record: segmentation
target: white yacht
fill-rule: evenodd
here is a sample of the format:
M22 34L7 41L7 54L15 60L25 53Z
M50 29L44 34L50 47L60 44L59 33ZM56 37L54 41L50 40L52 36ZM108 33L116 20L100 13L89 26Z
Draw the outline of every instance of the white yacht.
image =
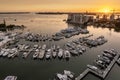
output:
M41 49L40 50L38 58L41 59L43 59L45 54L45 50Z
M47 46L46 45L45 43L42 47L43 50L45 50Z
M47 59L51 58L51 49L48 49L46 53L46 59Z
M26 58L28 54L27 52L24 52L22 56L24 58Z
M39 50L37 48L35 52L33 55L33 59L36 59L37 58L39 54Z
M5 53L5 49L2 49L0 53L0 57L1 56Z
M63 56L63 49L59 49L58 56L58 58L62 58Z
M66 70L64 70L64 74L68 76L69 78L73 79L74 78L74 74L70 71Z
M54 50L53 49L52 54L52 55L54 59L57 55L57 52Z
M8 76L3 80L17 80L17 76Z
M57 73L57 78L60 80L68 80L68 79L67 75L64 75Z
M5 57L10 53L7 51L6 50L2 56Z
M70 58L71 56L70 52L67 50L65 50L64 53L64 58Z

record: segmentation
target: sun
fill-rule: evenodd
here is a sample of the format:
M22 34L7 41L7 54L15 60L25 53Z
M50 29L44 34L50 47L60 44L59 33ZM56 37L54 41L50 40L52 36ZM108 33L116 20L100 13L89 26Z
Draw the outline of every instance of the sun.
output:
M109 8L104 8L100 10L100 12L105 13L110 13L111 11L111 9Z
M102 10L104 11L102 12L106 13L110 13L111 10L107 8Z

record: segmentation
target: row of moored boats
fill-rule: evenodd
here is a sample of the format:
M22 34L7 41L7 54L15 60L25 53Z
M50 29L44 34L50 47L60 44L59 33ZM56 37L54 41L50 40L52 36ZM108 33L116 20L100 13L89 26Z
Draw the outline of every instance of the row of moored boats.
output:
M79 39L75 40L74 40L71 42L69 43L73 43L79 45L77 44L83 45L87 47L95 47L101 45L102 45L107 42L107 38L106 40L104 36L100 36L94 39L90 39L88 38L94 35L91 35L93 34L89 35L85 37L80 37ZM67 42L67 44L68 44L68 43Z
M37 59L43 59L45 57L47 59L56 58L57 57L61 59L62 58L69 59L71 56L70 52L67 50L60 48L60 46L54 45L51 46L51 48L47 49L47 47L44 43L43 47L42 45L41 48L39 47L40 48L36 47L34 48L35 52L33 55L34 60L35 59L39 58Z
M71 56L71 54L68 50L60 48L60 46L56 45L52 45L51 48L48 49L46 44L42 45L43 46L38 45L34 45L32 48L28 45L21 44L17 46L14 48L9 49L11 48L2 48L0 52L0 56L3 57L13 58L19 56L22 52L22 57L25 58L27 58L32 52L33 54L33 59L41 59L46 58L47 59L56 58L57 57L61 59L62 58L69 59Z
M58 32L54 35L53 36L54 41L55 40L59 40L65 37L65 38L69 38L76 35L83 34L88 34L90 32L86 29L83 29L79 27L75 27L77 28L69 28L62 30L59 32Z
M81 33L82 34L86 34L90 32L86 29L83 29L79 27L80 28L69 28L62 30L59 32L58 32L51 36L47 34L45 35L38 34L34 34L29 32L26 32L24 35L25 40L34 42L45 41L50 41L55 40L53 41L58 41L65 38L69 38L73 36L78 35Z
M2 50L1 48L0 55L1 56L11 58L13 58L19 55L19 52L17 48L7 49L3 48Z
M104 50L102 54L103 55L98 55L98 57L96 61L95 59L94 66L91 65L87 65L87 67L95 71L100 74L103 74L104 72L108 67L114 59L115 57L118 53L115 49L112 49L108 50Z

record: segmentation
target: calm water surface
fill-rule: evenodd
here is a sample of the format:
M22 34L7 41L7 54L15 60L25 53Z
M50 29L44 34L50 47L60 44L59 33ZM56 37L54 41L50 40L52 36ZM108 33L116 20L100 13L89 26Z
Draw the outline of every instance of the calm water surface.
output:
M32 58L32 54L26 59L24 61L20 55L19 57L14 59L0 58L0 80L3 80L6 76L10 75L14 75L18 76L18 80L52 80L56 72L63 72L64 69L69 70L73 72L77 75L78 75L84 71L87 67L85 66L88 64L92 64L95 59L96 59L98 54L101 54L101 51L105 49L114 48L120 52L120 45L119 41L120 37L120 33L119 32L115 32L114 29L100 28L96 28L93 26L88 26L87 28L90 32L90 34L94 34L95 35L91 38L95 38L101 35L104 35L108 40L109 41L105 44L104 45L89 49L82 55L77 57L71 57L69 61L63 60L53 59L49 61L45 60L33 60ZM3 21L3 19L5 19L7 24L13 24L24 25L28 27L24 30L24 32L29 30L30 31L34 33L48 34L51 35L55 33L61 31L59 30L64 29L70 27L76 27L72 25L69 25L66 23L62 21L67 18L67 15L44 15L26 14L0 14L0 23L4 22ZM108 75L105 80L120 80L120 75L119 77L120 71L120 67L116 64ZM57 42L51 41L53 42L44 42L49 46L54 43L60 45L61 47L68 41L70 41L78 38L85 35L80 34L80 35L75 36L68 39L65 39ZM89 74L82 80L101 80L95 76L91 74ZM38 43L41 44L45 44L42 42ZM18 21L14 21L15 18ZM38 44L36 43L35 43L33 44Z

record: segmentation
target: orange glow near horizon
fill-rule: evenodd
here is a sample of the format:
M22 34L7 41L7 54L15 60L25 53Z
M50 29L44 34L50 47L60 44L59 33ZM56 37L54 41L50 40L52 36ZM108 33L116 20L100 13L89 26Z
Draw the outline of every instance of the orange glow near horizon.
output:
M113 9L109 7L105 7L101 9L97 12L107 13L105 14L111 13Z
M117 10L119 10L120 8L119 3L120 5L120 0L103 0L105 1L101 0L28 0L30 1L26 0L11 0L13 1L7 0L0 0L0 12L5 12L3 11L8 12L6 11L10 12L15 11L17 12L22 11L39 12L87 12L85 11L92 12L101 12L108 13L112 11L109 11L113 9L113 8ZM101 9L100 11L98 10Z

